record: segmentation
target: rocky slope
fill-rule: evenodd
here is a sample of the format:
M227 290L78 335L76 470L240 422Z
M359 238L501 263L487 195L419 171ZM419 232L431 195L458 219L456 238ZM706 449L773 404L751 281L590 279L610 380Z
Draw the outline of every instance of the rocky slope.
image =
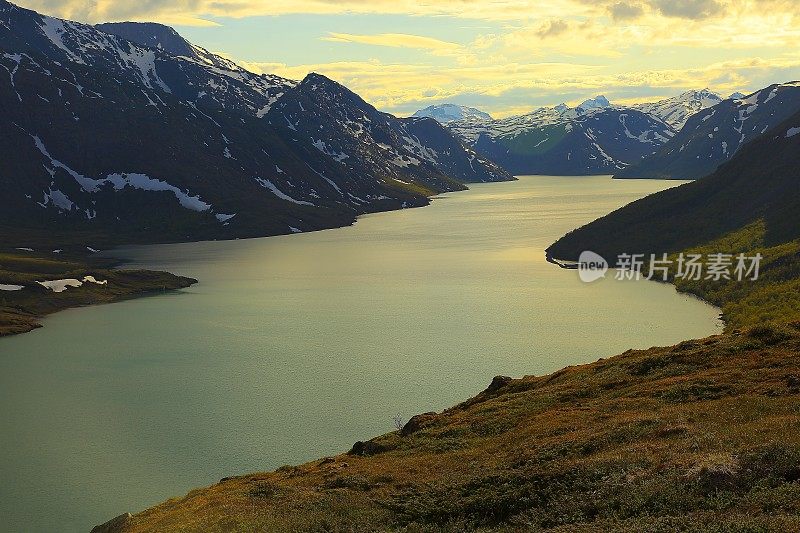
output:
M696 179L711 173L721 164L731 159L741 147L781 123L800 109L800 83L795 82L770 86L740 99L726 100L704 111L691 116L678 134L647 158L618 172L615 177L625 178Z
M256 75L192 45L162 26L128 24L94 27L40 15L0 0L0 189L0 228L4 229L0 244L27 246L40 241L82 241L87 243L144 242L259 236L320 229L351 223L361 213L427 204L430 194L463 189L465 182L513 179L508 173L458 142L445 128L381 114L347 89L321 76L312 74L300 83L269 75Z

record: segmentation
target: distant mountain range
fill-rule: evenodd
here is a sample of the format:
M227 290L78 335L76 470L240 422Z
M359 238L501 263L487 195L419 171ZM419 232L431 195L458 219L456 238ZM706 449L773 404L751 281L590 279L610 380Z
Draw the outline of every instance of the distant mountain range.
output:
M653 153L676 133L672 127L657 117L635 109L613 107L603 96L586 101L573 109L564 104L551 108L541 108L529 114L496 120L468 119L447 123L448 127L466 143L515 174L542 174L563 175L612 174Z
M723 101L722 96L705 89L700 91L693 90L685 92L677 96L652 103L637 104L632 107L643 112L654 115L670 125L678 131L682 129L689 117L707 108L714 106Z
M445 125L454 121L466 119L492 120L492 116L475 108L451 104L441 104L439 105L432 105L417 111L413 115L413 117L421 118L425 117L432 118Z
M613 174L618 178L694 179L707 175L733 156L739 148L781 122L800 108L800 83L788 83L771 86L747 96L735 92L726 99L708 90L690 91L660 101L630 106L614 105L602 96L590 99L573 108L563 104L550 108L540 108L530 113L497 120L474 116L447 122L447 127L474 149L516 174L543 174L564 175L587 174Z
M781 123L800 109L800 83L795 82L770 86L745 97L725 100L704 111L692 115L677 135L658 149L656 153L619 172L615 177L632 178L697 179L713 172L720 164L730 160L741 147Z
M300 82L269 75L255 74L186 41L170 28L154 24L121 23L91 26L44 16L0 0L0 173L0 227L3 241L24 245L23 239L84 239L88 242L170 241L274 235L350 224L358 214L427 204L430 194L465 189L464 183L514 179L506 171L469 148L433 119L401 119L379 112L349 90L324 76L312 73Z

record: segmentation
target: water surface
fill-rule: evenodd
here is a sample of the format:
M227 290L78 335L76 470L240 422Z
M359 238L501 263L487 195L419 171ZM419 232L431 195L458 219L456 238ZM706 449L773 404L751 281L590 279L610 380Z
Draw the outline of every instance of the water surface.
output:
M561 270L544 261L544 249L565 232L638 198L676 184L672 182L613 180L607 177L523 177L519 182L481 185L437 199L431 207L366 216L350 228L264 239L127 248L117 251L135 267L163 269L201 279L200 284L184 292L64 312L46 319L43 330L0 340L0 529L8 531L83 531L122 512L138 510L230 475L274 468L344 451L356 441L392 430L392 417L442 409L480 392L495 375L544 374L568 365L592 361L630 349L670 344L719 331L718 310L660 283L606 281L582 284L574 271Z

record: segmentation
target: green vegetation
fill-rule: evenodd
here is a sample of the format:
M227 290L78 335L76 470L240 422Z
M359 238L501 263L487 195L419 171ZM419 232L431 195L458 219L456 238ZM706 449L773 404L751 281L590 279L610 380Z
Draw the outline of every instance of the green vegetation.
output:
M503 137L499 139L500 144L509 150L510 153L516 155L534 155L547 153L559 143L567 135L563 125L552 125L526 131L517 135Z
M679 290L689 292L721 307L729 330L759 324L781 324L800 319L800 215L800 136L785 137L786 130L800 120L800 112L778 127L741 148L734 157L711 175L691 183L643 198L562 237L547 250L554 259L576 260L582 251L591 250L613 261L620 253L654 255L686 253L763 255L758 281L692 281L672 279Z
M44 255L31 252L15 252L11 253L0 253L0 284L25 286L21 291L0 291L0 336L28 332L40 326L39 319L43 316L67 308L118 301L155 292L185 288L197 282L193 279L173 275L168 273L142 270L115 270L116 260L74 253ZM74 279L81 280L88 275L108 284L83 283L81 287L71 287L63 292L56 293L38 284L37 281L47 281L59 279Z
M765 245L766 226L762 220L705 245L692 248L685 252L703 255L721 253L735 255L741 253L752 256L759 252L762 256L758 281L717 280L704 280L692 281L681 279L672 279L678 290L691 293L722 308L727 328L732 329L757 324L781 324L800 319L800 241L793 241L773 246Z

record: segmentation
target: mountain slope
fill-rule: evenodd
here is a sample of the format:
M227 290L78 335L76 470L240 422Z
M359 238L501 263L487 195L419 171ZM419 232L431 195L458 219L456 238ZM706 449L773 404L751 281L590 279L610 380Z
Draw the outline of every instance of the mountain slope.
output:
M707 89L699 91L695 90L688 91L674 97L651 103L638 104L631 107L640 111L656 116L671 126L677 131L681 130L691 116L703 110L713 106L723 101L722 97Z
M548 250L552 256L561 259L575 259L582 250L589 249L602 254L675 252L712 241L761 219L766 222L766 244L776 244L800 238L800 170L800 135L791 135L800 124L800 113L796 113L768 133L746 145L727 163L723 164L715 173L691 183L643 198L565 236Z
M745 146L728 162L724 164L713 174L691 183L644 198L566 235L547 250L549 257L564 260L575 260L583 250L598 252L612 263L619 254L656 254L686 252L707 256L711 254L731 254L733 265L739 253L751 257L761 253L758 280L739 281L732 275L730 280L705 277L698 280L676 278L673 268L672 279L680 290L692 293L721 307L729 329L749 324L782 323L800 319L800 111L790 118Z
M599 102L587 103L590 109L579 107L572 109L561 106L554 108L542 108L530 114L492 121L467 120L450 123L449 128L476 150L515 174L583 175L588 174L608 174L616 172L652 153L674 134L671 127L654 117L635 110L604 107Z
M406 140L410 123L379 113L353 94L319 75L309 76L303 84L268 75L256 75L189 44L162 26L128 24L100 26L156 45L152 49L94 27L47 17L0 0L0 186L0 226L4 243L27 246L31 239L84 240L88 242L158 241L259 236L327 228L351 223L360 213L426 204L431 193L464 189L463 182L513 179L508 173L475 154L442 128L412 142ZM275 103L304 101L311 110L289 121L284 109L274 113ZM360 134L379 121L393 132L382 141ZM431 154L426 142L450 148L417 165L419 153ZM329 149L337 143L355 147L344 162L342 149Z
M713 172L720 164L730 159L743 145L781 123L800 109L800 84L796 82L771 86L738 100L726 100L705 111L690 117L681 131L669 142L660 147L655 154L617 173L615 177L625 178L696 179Z
M445 125L454 121L466 119L491 120L492 118L489 114L474 108L470 107L451 104L442 104L438 105L432 105L420 110L416 111L412 116L416 118L432 118Z
M112 34L145 47L160 49L171 55L195 59L212 66L232 71L244 71L233 62L211 53L203 48L195 45L186 40L171 27L156 23L136 22L121 22L96 24L96 28L106 33Z

